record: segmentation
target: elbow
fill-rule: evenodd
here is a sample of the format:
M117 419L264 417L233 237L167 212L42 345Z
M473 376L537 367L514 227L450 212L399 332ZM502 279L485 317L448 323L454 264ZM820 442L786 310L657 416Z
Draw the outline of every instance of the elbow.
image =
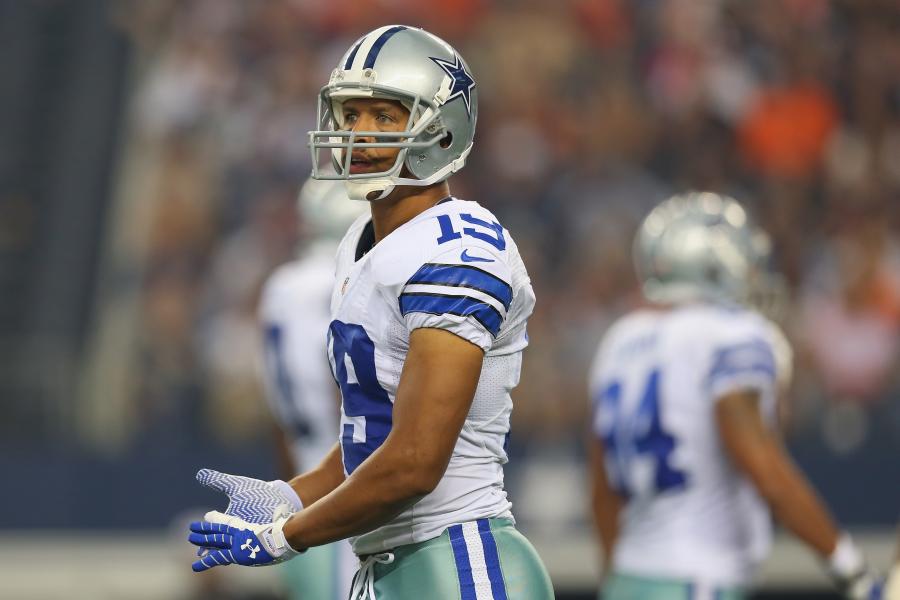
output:
M436 488L442 479L447 466L448 461L432 456L410 450L403 452L402 460L397 461L395 471L395 478L391 486L397 493L407 499L420 498L429 494Z
M414 473L411 473L408 479L408 483L407 488L411 496L416 497L420 497L428 495L435 489L442 479L442 473L438 474L430 470L421 469Z
M754 486L759 494L769 505L773 505L777 504L780 494L777 486L772 478L765 477L761 478L753 478Z
M769 506L775 507L779 505L787 488L783 481L779 478L776 470L771 469L760 469L750 473L750 477L757 492Z
M735 466L751 483L761 498L773 508L781 504L790 491L791 485L789 473L785 466L784 456L778 447L770 443L748 445L746 444L730 448L730 455Z
M408 486L412 494L418 496L424 496L433 492L442 479L446 470L447 462L438 460L434 458L425 458L420 456L408 469Z

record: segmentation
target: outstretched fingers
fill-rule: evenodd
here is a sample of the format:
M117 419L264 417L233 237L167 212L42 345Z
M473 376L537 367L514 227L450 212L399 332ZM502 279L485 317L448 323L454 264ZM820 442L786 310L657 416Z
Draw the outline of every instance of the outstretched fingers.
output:
M230 535L234 533L234 529L227 524L211 522L207 520L195 521L190 524L190 531L194 533L203 534L228 534Z
M234 529L224 524L205 521L195 521L190 524L190 533L188 539L190 543L203 548L218 548L225 549L230 548L233 542L233 537Z
M200 572L208 570L217 566L223 566L235 563L233 555L230 549L225 550L217 550L210 552L192 564L192 570L195 572Z
M187 539L193 545L209 548L231 548L233 541L233 535L224 533L212 534L207 534L192 532Z
M227 494L231 492L234 486L234 477L211 469L204 468L198 471L196 475L197 481L203 485Z

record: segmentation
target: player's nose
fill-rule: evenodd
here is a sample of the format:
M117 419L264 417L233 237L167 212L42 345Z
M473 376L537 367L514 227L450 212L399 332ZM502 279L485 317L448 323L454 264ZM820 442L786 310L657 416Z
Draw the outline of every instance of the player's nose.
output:
M356 135L355 140L362 142L374 142L375 138L371 135L364 135L365 133L369 133L375 130L375 122L373 118L366 116L360 116L353 124L350 131L356 134L364 134L362 135Z

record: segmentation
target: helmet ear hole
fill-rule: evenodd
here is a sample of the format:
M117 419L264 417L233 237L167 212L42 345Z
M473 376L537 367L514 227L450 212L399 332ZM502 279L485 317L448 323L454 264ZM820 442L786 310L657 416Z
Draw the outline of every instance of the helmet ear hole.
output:
M453 141L453 134L450 132L448 132L447 135L440 140L439 144L441 148L446 149L450 147Z

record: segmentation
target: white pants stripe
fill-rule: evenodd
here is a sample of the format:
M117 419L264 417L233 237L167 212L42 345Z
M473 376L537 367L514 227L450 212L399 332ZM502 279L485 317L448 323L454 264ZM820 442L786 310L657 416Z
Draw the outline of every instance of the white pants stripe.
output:
M479 534L477 522L472 522L462 523L462 532L465 540L472 572L473 580L475 584L476 600L494 600L485 559L485 552L481 538Z

